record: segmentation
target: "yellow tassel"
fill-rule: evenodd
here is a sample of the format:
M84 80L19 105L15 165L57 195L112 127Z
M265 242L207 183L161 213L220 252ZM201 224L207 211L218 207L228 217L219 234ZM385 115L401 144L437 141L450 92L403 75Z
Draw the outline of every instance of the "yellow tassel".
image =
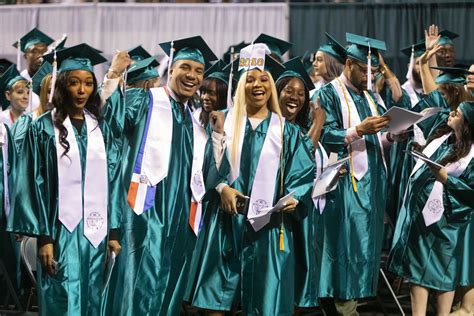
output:
M352 179L352 183L354 191L354 192L358 192L357 187L356 181L354 176L352 173L351 177Z
M284 235L284 229L282 224L280 225L279 240L279 247L280 251L284 251L285 250Z

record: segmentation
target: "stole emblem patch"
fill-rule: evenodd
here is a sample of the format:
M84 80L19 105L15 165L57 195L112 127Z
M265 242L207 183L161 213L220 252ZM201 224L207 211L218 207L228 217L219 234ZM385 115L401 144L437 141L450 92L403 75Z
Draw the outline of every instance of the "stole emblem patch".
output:
M261 199L259 199L255 201L252 206L252 209L255 214L259 214L264 208L268 208L268 204L265 200Z
M100 214L101 213L95 212L91 212L87 218L86 223L88 227L94 229L98 230L103 226L104 220Z

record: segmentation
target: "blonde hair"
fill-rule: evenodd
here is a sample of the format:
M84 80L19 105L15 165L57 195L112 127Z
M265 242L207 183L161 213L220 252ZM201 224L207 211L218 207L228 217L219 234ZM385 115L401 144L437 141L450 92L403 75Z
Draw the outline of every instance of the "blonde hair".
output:
M247 72L240 77L234 97L234 104L232 122L233 125L232 142L230 149L230 161L231 165L235 166L237 162L237 153L239 149L241 128L241 120L247 115L246 108L247 102L246 104L245 88ZM283 132L282 116L279 104L277 90L272 75L267 71L264 72L269 76L271 85L271 95L269 99L267 104L267 108L272 112L278 115L280 122L280 127Z
M48 110L48 96L50 88L52 76L51 74L47 74L42 80L40 86L40 95L39 93L40 102L39 106L36 111L38 116L42 115L44 113Z

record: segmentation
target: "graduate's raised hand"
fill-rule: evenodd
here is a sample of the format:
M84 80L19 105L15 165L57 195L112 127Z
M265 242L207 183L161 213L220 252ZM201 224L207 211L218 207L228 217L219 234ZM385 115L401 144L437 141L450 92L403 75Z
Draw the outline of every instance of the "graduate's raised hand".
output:
M312 119L312 123L315 127L322 128L326 120L326 113L324 109L322 107L320 103L320 97L317 97L315 105L313 101L310 101L310 105L312 110L311 113Z
M420 64L427 64L432 57L441 49L444 48L440 45L436 45L435 47L431 49L426 51L420 56L419 61Z
M131 63L131 59L127 51L117 51L114 56L110 67L108 71L107 76L109 79L112 79L120 77L130 65Z
M298 206L299 201L293 198L292 198L288 201L287 201L283 209L281 209L281 212L288 213L294 212L296 208L297 204Z
M437 45L441 36L438 32L438 26L437 26L433 24L428 27L428 29L424 31L425 35L425 45L426 51L428 51L434 49Z
M224 134L224 125L225 117L223 112L217 111L211 111L209 115L209 120L213 131L220 134Z
M233 215L238 214L237 209L237 196L239 196L245 198L245 197L242 193L237 190L232 188L229 186L225 186L220 195L221 201L221 207L224 211L225 212Z
M116 256L118 256L121 250L121 246L118 240L109 240L108 243L109 256L112 253L110 252L114 252Z
M358 126L357 124L356 128L357 134L360 136L374 134L378 133L381 130L388 124L390 120L388 117L378 116L373 116L365 118Z
M41 265L48 275L54 275L55 273L54 261L53 248L53 243L47 243L39 247L38 252L38 256L40 260Z

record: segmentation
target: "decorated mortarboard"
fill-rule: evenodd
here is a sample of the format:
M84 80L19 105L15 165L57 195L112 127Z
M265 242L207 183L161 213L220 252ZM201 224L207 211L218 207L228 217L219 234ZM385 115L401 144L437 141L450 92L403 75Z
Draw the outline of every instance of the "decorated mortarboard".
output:
M43 55L46 55L54 51L55 50L60 50L65 48L65 44L67 40L67 35L65 34L63 34L61 38L48 45L48 47L46 53Z
M173 63L178 60L191 60L205 65L210 62L218 59L217 57L204 40L201 36L196 36L162 43L159 44L165 53L169 56Z
M246 43L243 41L235 45L231 45L228 49L224 54L222 59L226 65L227 64L228 64L236 58L234 57L231 61L231 56L234 55L238 55L241 49L249 45L249 43Z
M448 30L441 30L443 31L439 32L439 35L441 35L440 39L438 43L438 44L442 46L447 45L454 45L454 41L453 40L458 37L459 37L459 35L455 33Z
M1 58L0 61L0 75L4 73L13 63L7 59L3 58Z
M277 82L284 78L290 78L294 77L298 78L303 81L304 84L308 90L313 90L315 87L304 66L299 57L296 57L284 63L283 65L285 69L281 75L280 75L276 81Z
M35 45L41 43L45 45L49 45L55 41L50 37L36 28L34 28L29 32L19 39L19 40L12 44L16 48L20 47L21 52L26 52L27 49L33 45ZM18 41L20 44L18 47Z
M132 61L136 62L139 61L152 57L153 56L140 45L137 46L128 50L127 51Z
M224 69L226 65L224 61L223 60L219 60L215 63L205 72L204 77L205 79L209 79L212 78L217 79L221 81L227 85L229 84L229 78L230 68L227 68L224 72Z
M139 61L130 66L128 70L127 79L127 84L131 84L135 83L139 81L146 80L159 77L159 74L156 68L161 64L156 60L157 56L152 56Z
M347 52L344 46L342 45L332 36L329 33L325 32L325 34L328 39L328 40L327 44L322 45L318 50L328 54L333 57L337 60L342 64L344 64L347 57Z
M301 60L305 69L308 74L311 74L313 70L314 55L315 54L309 51L305 51L305 52L302 57Z
M249 45L241 50L239 54L239 59L235 60L233 64L229 64L223 69L225 70L233 68L234 77L238 81L241 75L253 69L258 69L267 71L271 74L273 78L278 78L285 69L283 65L270 55L270 51L267 45L262 43L258 43Z
M405 55L410 58L413 52L414 57L416 58L421 56L426 50L425 44L425 40L423 39L419 41L418 42L406 47L401 49L400 51Z
M465 84L467 75L474 74L474 72L470 72L470 71L464 68L448 67L431 67L429 68L436 69L442 71L440 75L435 79L435 83L438 84Z
M58 71L60 72L76 70L85 70L93 72L93 66L107 61L107 59L100 54L98 50L88 45L88 44L83 43L78 45L63 49L49 54L44 56L44 60L45 60L52 64L55 60L55 54L58 67Z
M51 74L52 74L53 69L52 65L48 62L45 61L39 69L32 78L32 89L35 94L39 95L40 93L41 85L42 81L46 75Z
M15 83L19 81L23 81L28 82L25 78L20 75L15 64L12 64L0 77L0 105L1 103L3 109L5 109L9 106L10 102L6 99L5 92L11 90L11 89Z
M471 132L474 127L474 102L470 101L464 101L458 107L463 114L464 118L464 120L466 120L470 126L471 130Z
M277 58L281 60L282 60L282 56L293 46L293 44L284 40L275 37L262 33L254 40L253 44L261 43L266 44L270 51L272 55Z

